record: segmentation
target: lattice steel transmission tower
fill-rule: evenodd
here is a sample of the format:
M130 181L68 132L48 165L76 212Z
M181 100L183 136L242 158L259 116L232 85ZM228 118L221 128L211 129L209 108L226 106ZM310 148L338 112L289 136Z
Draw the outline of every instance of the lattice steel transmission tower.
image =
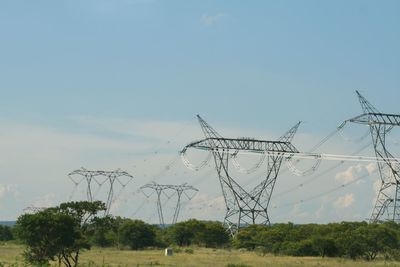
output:
M107 181L108 188L107 199L105 200L106 208L104 215L108 215L109 214L112 202L115 200L114 188L115 182L121 185L121 191L133 180L133 176L126 172L119 169L111 171L95 170L88 170L82 167L81 169L75 170L68 174L68 176L75 185L75 189L81 182L86 182L87 187L86 190L87 200L91 202L95 200L94 199L93 184L96 184L98 191Z
M164 194L168 199L172 198L176 193L177 197L177 200L173 217L172 224L176 223L178 218L181 206L181 201L182 195L185 195L189 200L193 198L194 194L188 194L187 192L191 191L195 193L199 190L185 183L180 185L168 185L158 184L153 182L143 186L140 188L147 198L152 194L146 194L144 190L147 189L153 190L157 195L157 209L159 217L161 227L165 227L165 223L162 205L161 195Z
M229 229L231 235L235 235L238 231L240 227L257 223L269 225L270 221L268 214L268 207L283 158L290 158L290 154L298 153L298 150L290 143L300 125L300 121L276 141L257 140L250 138L224 138L218 133L198 115L196 115L206 139L190 143L180 153L185 154L188 148L193 148L212 152L227 211L224 219L224 223ZM229 159L234 157L240 152L262 154L266 156L267 162L266 174L262 181L249 192L244 189L231 175L229 169Z
M400 126L400 115L381 113L371 104L356 90L363 112L364 113L349 120L351 122L368 125L371 133L374 148L381 179L381 183L375 205L370 218L370 222L377 222L385 220L390 220L399 223L400 221L400 178L399 174L400 168L400 164L391 153L387 150L386 143L386 134L390 132L395 126Z

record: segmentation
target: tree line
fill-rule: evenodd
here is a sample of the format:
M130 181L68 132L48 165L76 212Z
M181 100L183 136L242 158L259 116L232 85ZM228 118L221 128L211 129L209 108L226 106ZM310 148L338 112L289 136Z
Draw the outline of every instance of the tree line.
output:
M353 222L340 222L342 223L296 225L292 223L282 224L275 224L271 226L252 225L241 230L232 242L233 246L239 248L245 248L258 251L261 253L272 253L276 255L307 256L336 257L344 257L354 259L362 258L366 260L374 260L379 254L388 259L400 260L400 229L399 224L392 222L379 223Z
M16 239L25 244L24 259L32 265L45 265L52 261L58 261L59 265L70 267L77 266L81 253L95 246L137 250L147 248L164 248L168 246L189 246L194 245L203 247L224 248L238 248L252 250L262 255L269 253L278 255L335 257L344 257L354 259L374 260L378 255L389 259L400 260L400 229L399 224L391 222L379 224L369 224L365 222L348 222L324 224L311 224L297 225L292 223L276 224L270 226L252 225L241 229L234 239L228 233L221 222L201 221L193 219L164 228L138 220L109 216L98 216L105 208L105 204L101 202L91 202L83 201L63 203L56 207L50 208L31 214L24 214L19 217L16 224L12 229L7 226L0 226L0 240L4 241Z
M164 248L171 245L184 246L195 245L209 247L220 247L229 244L230 238L222 224L218 222L204 222L192 219L166 228L148 224L142 221L110 216L99 216L106 208L104 203L98 201L92 202L83 201L63 203L56 207L49 208L30 214L24 214L19 217L13 230L17 239L27 246L23 254L26 261L31 265L46 266L51 261L57 261L60 266L77 267L81 253L93 246L127 248L135 250L151 247L160 247Z

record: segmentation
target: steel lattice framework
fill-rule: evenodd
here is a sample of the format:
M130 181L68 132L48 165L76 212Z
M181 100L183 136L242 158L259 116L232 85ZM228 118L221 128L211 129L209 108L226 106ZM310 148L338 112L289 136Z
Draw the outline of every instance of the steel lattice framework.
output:
M228 227L231 235L235 235L241 227L251 224L259 223L269 225L270 221L268 214L268 207L283 158L290 158L290 154L295 154L300 152L291 144L291 142L300 124L298 123L276 141L272 141L258 140L250 138L225 138L220 135L198 115L196 115L206 138L202 140L190 143L183 149L181 153L185 153L187 149L192 148L210 151L213 156L215 164L227 210L224 220L224 224ZM240 152L265 154L267 158L267 168L265 178L249 192L244 189L230 174L229 167L229 159Z
M142 192L147 196L145 197L150 197L151 195L144 192L145 189L150 189L156 192L157 196L157 209L161 227L165 227L165 223L162 205L162 201L161 196L163 193L169 200L173 195L177 194L177 200L173 217L172 224L176 223L180 212L182 195L185 195L189 200L193 198L194 194L191 195L186 192L191 191L195 193L199 190L185 183L180 185L167 185L159 184L152 182L141 187Z
M109 187L108 190L106 204L106 210L104 215L108 215L110 211L111 205L114 199L114 186L115 182L121 185L122 189L126 187L132 180L133 176L126 172L119 169L111 171L95 170L88 170L82 167L81 169L75 170L68 174L68 176L77 187L81 182L86 182L87 187L86 192L87 196L87 200L91 202L94 200L94 195L92 189L93 183L97 184L98 189L107 182Z
M371 133L374 148L381 179L381 183L376 202L371 215L370 222L377 222L385 220L390 220L399 223L400 221L400 178L399 174L400 168L400 162L387 150L386 143L386 134L390 132L395 126L400 126L400 115L381 113L371 104L356 90L363 112L364 113L349 120L351 122L368 125Z

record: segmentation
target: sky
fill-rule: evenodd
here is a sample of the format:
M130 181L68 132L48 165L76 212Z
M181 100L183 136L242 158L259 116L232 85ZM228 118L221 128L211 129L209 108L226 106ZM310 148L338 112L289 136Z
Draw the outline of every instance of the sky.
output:
M138 190L141 186L154 180L166 184L188 183L198 187L199 191L190 201L186 199L181 212L181 219L190 218L223 220L224 204L217 176L211 162L202 170L193 172L185 168L177 154L190 141L203 137L194 115L200 114L225 137L247 136L274 140L298 121L303 122L293 143L300 151L307 151L343 121L362 113L354 90L359 91L382 112L398 113L400 52L399 1L232 1L118 0L52 1L4 0L0 4L0 220L14 220L29 206L43 207L74 199L84 198L85 186L81 183L74 192L68 173L83 166L93 170L122 168L135 177L113 203L113 214L154 222L158 220L154 194L148 198ZM340 165L330 173L299 178L286 170L278 178L270 208L272 222L326 222L346 220L364 220L369 217L379 181L374 164L354 162ZM351 154L370 141L370 137L360 140L366 129L353 124L319 150L325 153ZM171 217L175 201L173 197L166 201L165 214ZM251 177L235 173L240 181L251 186L256 184ZM396 132L389 141L394 155L399 150ZM349 181L354 183L332 193L316 196ZM321 162L319 172L336 164L332 162ZM204 155L191 151L192 160L199 162ZM362 152L373 157L374 150L370 147ZM104 198L106 189L101 187L97 198ZM313 162L306 162L300 167L309 168ZM175 162L168 171L164 171L170 162ZM262 176L264 170L258 170L254 175ZM365 179L355 180L359 175L367 175ZM250 164L253 158L242 159Z

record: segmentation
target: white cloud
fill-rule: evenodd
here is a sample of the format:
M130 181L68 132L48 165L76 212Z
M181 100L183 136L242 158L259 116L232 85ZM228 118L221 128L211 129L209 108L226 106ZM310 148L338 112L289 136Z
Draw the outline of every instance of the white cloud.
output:
M376 172L377 168L376 163L370 163L366 165L360 164L354 165L349 167L345 170L336 174L335 179L337 181L341 183L348 183L365 176L370 175ZM360 180L356 182L359 184L364 181Z
M14 198L17 198L19 194L19 192L17 188L17 185L13 184L0 184L0 199L6 197L7 194L12 194Z
M337 208L346 208L351 206L354 202L354 195L353 193L349 193L344 196L340 196L334 203L334 206Z
M210 26L214 24L218 21L222 19L222 18L226 16L224 13L218 13L215 15L211 15L203 14L200 19L200 21L204 24L208 26Z
M292 209L289 214L292 217L297 219L301 218L305 218L309 217L309 213L301 210L300 204L296 203L298 204L294 204Z
M366 166L366 170L367 170L369 174L371 174L377 171L377 164L373 162L372 162L367 165Z

